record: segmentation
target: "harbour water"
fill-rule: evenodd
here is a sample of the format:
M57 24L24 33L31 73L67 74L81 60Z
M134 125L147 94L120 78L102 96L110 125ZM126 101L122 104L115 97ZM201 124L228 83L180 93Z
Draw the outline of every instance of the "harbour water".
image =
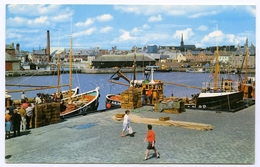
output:
M129 87L123 85L113 84L108 81L113 74L73 74L72 87L80 86L80 93L94 89L98 86L100 89L99 109L105 109L105 96L110 93L115 94L119 93L123 91ZM210 73L197 73L175 72L154 72L154 80L159 80L192 86L202 87L202 83L211 81L214 79ZM10 77L6 77L6 84L26 84L35 85L52 86L56 86L58 82L57 74L52 76L32 76ZM189 97L193 94L199 93L200 91L199 89L177 86L169 84L165 84L164 93L167 98L173 94L176 97ZM31 91L26 92L26 96L32 98L36 97L36 93L46 93L50 94L55 92L57 89L49 89L45 90L41 90ZM69 84L69 74L62 74L60 78L60 84ZM18 90L29 89L25 87L12 86L6 86L6 90ZM14 99L20 99L21 95L21 92L14 93L10 93ZM145 79L143 73L137 73L136 77L138 81ZM237 81L239 75L235 74L230 75L230 79ZM131 79L133 78L133 73L125 73L126 76ZM120 78L119 82L128 83L122 78ZM61 90L68 90L70 87L62 87ZM222 78L228 78L227 74L223 74Z

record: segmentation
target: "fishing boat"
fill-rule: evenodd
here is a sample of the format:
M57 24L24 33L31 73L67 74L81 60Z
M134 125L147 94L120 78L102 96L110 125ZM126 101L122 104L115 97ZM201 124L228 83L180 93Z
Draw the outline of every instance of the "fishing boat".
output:
M120 84L134 88L138 88L141 89L142 105L153 105L163 99L164 95L163 92L164 88L164 84L162 81L158 80L154 80L153 76L154 70L158 66L149 66L145 67L150 69L149 70L144 72L144 74L146 78L145 80L136 80L135 71L134 69L134 78L135 79L131 80L120 71L120 69L113 75L111 77L109 81L113 83ZM116 108L121 107L121 95L119 94L107 94L106 97L106 108ZM119 80L119 78L122 78L124 79L129 83L127 84L119 82L115 82L114 79ZM118 77L113 78L113 77L116 73ZM150 92L151 96L148 96L148 92Z
M239 77L241 81L238 88L239 90L244 92L244 100L246 101L247 105L250 105L255 104L255 91L256 81L254 76L248 76L248 58L249 54L248 47L248 39L246 39L246 54L242 63L241 68L237 71L239 71ZM244 78L242 80L241 74L244 61L246 63L245 66Z
M193 99L195 102L195 104L191 105L190 104L186 105L186 108L193 108L209 110L233 111L240 109L244 106L243 100L244 92L237 89L239 88L235 86L235 85L234 81L230 79L223 79L221 80L221 84L219 84L219 77L218 50L218 46L216 52L215 73L213 74L214 78L214 82L213 84L209 82L205 84L204 88L199 94L193 95Z
M164 65L160 65L162 66L153 66L154 72L171 72L172 70L173 69L169 67ZM146 71L150 71L151 69L148 65L145 69Z
M109 108L120 108L121 106L121 101L120 103L121 97L120 99L120 94L107 94L106 96L106 100L105 104L106 102L106 106L107 110Z
M69 116L78 114L82 114L84 115L91 111L93 111L97 110L99 103L100 92L99 87L96 87L95 89L81 93L74 95L73 96L71 91L72 89L72 37L70 37L70 85L70 92L68 93L68 97L62 99L62 104L60 104L65 106L64 108L65 110L60 112L60 117L64 118L65 116Z

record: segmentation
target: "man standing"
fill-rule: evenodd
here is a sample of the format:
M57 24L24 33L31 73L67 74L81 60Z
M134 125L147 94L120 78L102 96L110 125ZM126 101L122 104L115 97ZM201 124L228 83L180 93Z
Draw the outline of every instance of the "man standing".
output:
M9 110L6 110L5 115L5 128L6 134L5 135L5 139L10 138L11 124L11 115L9 115Z
M35 99L35 104L41 104L42 102L42 101L39 94L37 94L37 97Z
M23 109L23 104L19 110L19 111L21 118L21 129L20 127L21 131L25 131L26 129L26 111L24 107Z
M152 89L150 87L147 92L148 104L152 104Z
M12 117L14 110L15 108L16 110L16 107L13 101L12 104L9 108L9 113Z
M20 129L21 117L19 113L18 115L18 109L16 109L15 108L14 113L12 117L12 120L14 133L14 137L16 137L16 132L18 132L18 136L20 136Z
M26 96L23 90L21 97L21 103L25 103L26 101Z
M28 131L30 127L30 123L33 111L34 107L33 103L29 103L28 107L26 109L26 128Z
M148 145L146 150L146 154L144 160L147 160L148 158L150 148L151 149L153 149L156 154L156 157L159 158L160 158L160 154L159 153L155 148L155 138L156 136L153 130L152 129L152 125L148 125L147 128L148 126L148 131L145 139L144 140L145 143L147 139L148 143Z

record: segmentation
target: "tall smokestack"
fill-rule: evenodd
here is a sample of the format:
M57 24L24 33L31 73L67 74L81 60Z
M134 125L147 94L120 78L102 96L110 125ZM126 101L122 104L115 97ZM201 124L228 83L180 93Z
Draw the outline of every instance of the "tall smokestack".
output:
M47 30L47 40L46 53L48 55L50 55L50 37L49 30Z

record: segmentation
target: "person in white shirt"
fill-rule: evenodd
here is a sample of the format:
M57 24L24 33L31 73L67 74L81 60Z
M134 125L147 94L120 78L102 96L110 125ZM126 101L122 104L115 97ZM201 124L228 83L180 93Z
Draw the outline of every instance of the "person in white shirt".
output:
M26 98L27 98L24 92L22 92L21 99L21 103L25 103L26 102Z
M28 107L26 109L26 123L27 121L26 126L27 131L30 127L30 124L33 112L34 106L34 104L33 103L29 103Z
M38 94L37 97L35 99L35 104L41 104L42 102L41 98L40 98Z
M130 126L130 120L129 116L130 112L131 111L127 110L125 112L123 124L123 128L121 136L124 137L125 137L124 133L126 129L127 130Z

